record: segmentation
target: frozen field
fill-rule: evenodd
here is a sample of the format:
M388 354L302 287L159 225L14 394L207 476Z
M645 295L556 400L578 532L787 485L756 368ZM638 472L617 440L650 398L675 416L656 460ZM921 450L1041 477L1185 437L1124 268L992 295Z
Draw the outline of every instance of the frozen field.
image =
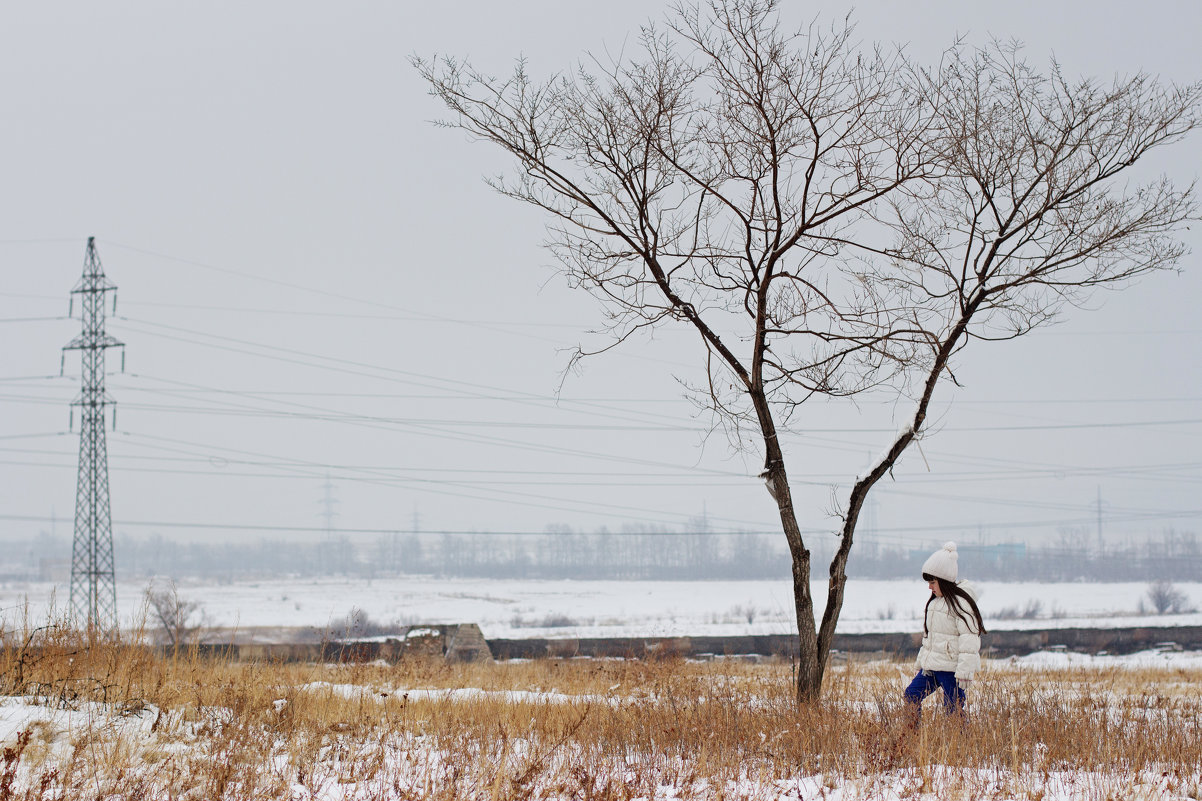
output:
M7 750L0 771L0 796L29 798L182 799L304 799L314 801L411 801L416 798L637 800L874 801L969 799L1068 801L1083 799L1183 801L1199 798L1197 677L1177 662L1135 671L1061 672L1036 657L1007 662L975 684L964 729L946 727L933 708L919 731L894 725L907 670L885 662L833 669L824 708L796 708L781 669L741 665L592 663L588 660L477 666L458 672L406 672L404 668L312 666L302 672L213 664L211 673L196 673L188 660L162 660L130 668L128 660L107 658L106 685L136 693L102 700L34 694L0 697L0 742Z
M1181 801L1199 798L1197 670L1202 669L1202 653L1150 651L1121 657L1042 652L996 662L975 681L970 699L971 750L933 709L920 737L893 726L910 667L882 661L833 666L823 709L798 709L788 691L787 666L733 661L518 660L431 671L421 664L250 666L217 661L201 672L187 659L134 660L113 652L85 658L70 649L55 670L38 661L24 689L0 698L0 746L7 749L0 784L33 798L282 798L336 801L427 798L704 799L871 801L966 799L1135 799ZM182 598L201 601L212 626L322 626L358 607L377 621L479 621L488 637L791 631L788 585L762 582L481 582L412 578L364 583L288 580L180 588ZM1135 616L1146 585L996 585L985 586L982 603L988 611L1043 602L1044 618L989 622L998 626L1199 624L1201 615ZM843 630L916 629L925 589L914 582L856 582L848 588ZM50 584L2 588L6 624L23 615L46 617L66 591ZM137 618L144 584L119 587L123 618ZM1179 585L1196 606L1202 584Z
M325 627L359 608L375 623L478 623L487 638L726 635L789 633L794 631L791 587L787 582L755 581L682 582L516 581L410 577L367 581L336 579L275 579L243 583L178 586L181 599L200 602L206 625L225 627ZM1202 625L1202 612L1171 615L1137 614L1149 587L1143 583L1091 584L981 583L979 601L988 626L996 629ZM851 580L848 585L838 630L846 633L912 631L921 627L920 615L928 593L922 582ZM0 586L0 606L5 624L10 627L28 613L30 621L41 621L67 604L68 587L49 583L12 583ZM118 603L122 625L134 625L142 615L146 582L118 585ZM1176 584L1187 597L1189 607L1202 610L1202 582ZM812 590L818 603L825 600L825 583L815 582ZM1039 605L1034 617L1013 617Z

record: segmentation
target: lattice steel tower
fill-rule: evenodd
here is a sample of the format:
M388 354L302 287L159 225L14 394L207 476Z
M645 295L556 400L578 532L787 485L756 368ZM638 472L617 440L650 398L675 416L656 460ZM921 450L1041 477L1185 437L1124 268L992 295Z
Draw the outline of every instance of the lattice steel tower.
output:
M116 403L105 391L105 350L124 345L105 332L105 295L117 288L105 276L92 238L88 242L82 276L72 292L72 307L75 295L80 296L82 332L62 350L79 350L81 354L82 376L80 393L71 405L80 409L81 431L70 592L71 610L76 622L90 629L108 632L116 629L117 617L105 424L106 407Z

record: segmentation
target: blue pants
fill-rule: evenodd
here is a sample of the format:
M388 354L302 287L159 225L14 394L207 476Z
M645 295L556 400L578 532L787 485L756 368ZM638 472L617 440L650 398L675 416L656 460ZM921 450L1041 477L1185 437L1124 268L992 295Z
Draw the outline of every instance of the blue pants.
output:
M965 700L966 696L964 690L957 685L954 671L933 671L929 673L919 671L904 693L904 700L916 713L919 706L925 698L935 692L937 688L941 688L943 692L944 707L947 713L951 714L964 711Z

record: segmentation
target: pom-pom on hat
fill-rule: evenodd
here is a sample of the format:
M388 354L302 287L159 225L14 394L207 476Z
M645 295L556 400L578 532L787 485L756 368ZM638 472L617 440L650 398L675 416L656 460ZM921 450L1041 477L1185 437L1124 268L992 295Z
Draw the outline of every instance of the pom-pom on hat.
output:
M942 548L931 555L922 566L922 573L935 576L953 582L957 581L958 573L958 557L956 544L952 541L947 541Z

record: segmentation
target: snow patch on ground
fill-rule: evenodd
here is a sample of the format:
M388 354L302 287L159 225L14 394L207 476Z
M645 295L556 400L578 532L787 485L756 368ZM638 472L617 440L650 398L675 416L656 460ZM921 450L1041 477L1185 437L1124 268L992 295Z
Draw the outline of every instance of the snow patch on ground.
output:
M374 623L412 625L478 622L486 638L532 638L727 636L795 633L792 589L789 581L711 581L707 582L482 580L417 576L370 580L331 578L282 578L225 584L180 583L180 597L200 602L211 627L327 627L358 608ZM1176 615L1139 615L1137 611L1149 588L1145 582L1052 584L979 582L980 602L989 629L1028 629L1061 627L1202 626L1202 612ZM855 580L849 580L838 629L842 633L919 631L928 589L920 580ZM0 585L0 611L5 629L19 627L26 618L36 624L63 610L68 588L50 583L15 582ZM135 628L143 618L144 582L118 584L119 614L123 628ZM1202 609L1202 582L1177 583L1194 609ZM1003 610L1022 612L1034 604L1042 605L1038 615L1030 619L998 619ZM815 581L812 588L817 603L825 601L825 581Z
M800 774L779 780L749 775L715 786L705 779L689 779L677 770L675 777L625 776L619 767L608 780L651 782L655 792L639 798L653 800L726 798L783 801L820 798L830 801L863 801L907 798L928 801L948 798L1037 799L1056 801L1085 798L1176 799L1196 798L1202 783L1202 775L1183 776L1152 771L1135 773L1117 768L1112 772L1045 770L967 769L935 763L860 775ZM90 704L71 710L55 709L32 697L0 698L0 744L10 746L19 731L36 730L40 742L52 744L64 757L70 752L72 739L102 737L106 740L120 739L176 753L185 748L200 754L205 747L203 730L169 723L156 730L157 709L148 708L133 716L104 705ZM292 785L293 797L324 801L347 801L370 798L390 801L416 797L449 768L437 746L420 736L387 737L363 747L376 751L385 769L368 778L356 779L339 755L345 744L319 749L310 765L313 772L323 771L323 781ZM438 697L469 701L484 698L518 702L558 702L571 697L553 693L494 693L463 689L437 691ZM314 682L299 688L304 691L337 693L344 696L379 695L373 690L355 685ZM284 775L287 759L278 754L266 768ZM17 773L13 789L20 791L35 777ZM135 759L124 764L131 780L142 766ZM178 787L165 794L157 794L146 798L177 797ZM221 718L222 709L205 710L209 718ZM544 794L531 786L532 798L558 797ZM513 741L509 747L520 752L527 744Z

